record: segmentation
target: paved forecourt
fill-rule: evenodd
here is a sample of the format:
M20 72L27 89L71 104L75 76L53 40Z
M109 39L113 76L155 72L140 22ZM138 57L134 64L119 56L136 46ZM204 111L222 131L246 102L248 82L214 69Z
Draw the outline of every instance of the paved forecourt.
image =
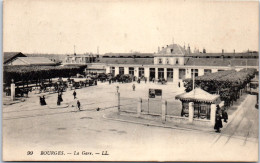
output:
M31 160L35 159L42 160L64 160L69 158L79 160L154 160L214 160L216 151L223 150L223 147L216 144L211 148L212 145L219 135L214 133L208 133L190 130L186 130L166 128L116 121L103 118L103 115L113 112L117 112L117 101L116 86L119 86L119 90L122 98L127 98L148 97L148 88L157 88L163 90L163 97L174 98L174 95L183 91L174 84L160 85L152 83L143 83L139 84L135 83L136 87L136 92L132 91L132 83L123 84L115 83L110 85L107 83L98 83L98 86L89 87L76 90L78 99L74 100L73 95L73 89L63 93L63 100L62 105L68 105L68 107L60 108L47 107L50 106L56 106L57 98L57 94L50 94L46 93L46 101L49 106L40 106L38 94L31 93L25 102L21 102L3 106L3 149L4 159L7 159L15 153L19 153L17 159L22 158L26 160ZM236 156L238 160L254 160L256 157L257 146L251 142L242 147L244 140L234 139L232 147L226 146L228 152L222 153L221 159L226 160L233 159L232 154L239 152L244 154ZM109 151L109 158L101 155L79 156L73 155L74 151L83 151L96 152ZM65 155L57 156L53 157L45 155L40 155L40 151L48 151L61 150L65 152ZM76 100L80 100L82 107L82 111L77 111L76 106ZM27 151L34 151L34 156L27 156ZM95 110L99 107L100 111Z

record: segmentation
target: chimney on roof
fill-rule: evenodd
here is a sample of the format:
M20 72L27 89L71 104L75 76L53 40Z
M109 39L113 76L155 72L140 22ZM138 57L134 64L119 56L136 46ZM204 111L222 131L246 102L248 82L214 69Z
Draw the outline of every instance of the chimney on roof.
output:
M167 46L168 48L168 45Z
M222 49L222 54L224 54L224 49Z
M235 55L235 48L233 51Z
M203 49L203 53L206 53L206 49L204 47Z
M161 48L164 49L164 47Z
M189 43L187 49L189 55L191 53Z
M158 54L160 51L160 47L158 47Z

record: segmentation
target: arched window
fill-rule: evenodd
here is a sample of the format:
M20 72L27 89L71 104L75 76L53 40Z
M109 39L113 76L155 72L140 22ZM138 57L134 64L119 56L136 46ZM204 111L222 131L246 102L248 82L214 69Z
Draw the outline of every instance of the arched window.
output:
M159 65L160 64L162 64L162 59L160 57L158 60Z
M169 64L169 59L167 57L166 62L166 64Z

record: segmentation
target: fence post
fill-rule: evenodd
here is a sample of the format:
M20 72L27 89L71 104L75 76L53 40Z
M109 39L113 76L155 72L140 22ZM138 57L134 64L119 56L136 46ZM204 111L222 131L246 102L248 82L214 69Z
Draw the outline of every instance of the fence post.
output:
M120 93L119 92L117 93L118 99L118 113L120 113Z
M148 115L149 113L149 97L148 99Z
M211 125L213 125L213 127L215 123L216 109L216 104L211 104L211 108L210 119Z
M167 105L167 101L166 100L162 100L162 123L165 123L166 119L166 115Z
M189 122L192 123L193 123L194 109L194 103L193 102L189 102Z
M13 83L11 83L11 100L14 101L15 99L15 84Z
M142 106L142 98L139 98L137 106L137 116L140 117L141 116Z

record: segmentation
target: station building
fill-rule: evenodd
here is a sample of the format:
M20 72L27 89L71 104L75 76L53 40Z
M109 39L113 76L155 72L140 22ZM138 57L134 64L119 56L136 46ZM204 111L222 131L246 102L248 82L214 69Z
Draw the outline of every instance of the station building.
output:
M223 50L218 53L207 53L205 49L201 52L198 51L192 52L189 46L181 46L177 44L171 44L164 47L158 47L158 51L155 53L107 53L103 55L95 54L68 55L62 63L68 65L73 64L82 65L86 65L87 67L85 72L89 74L110 73L114 75L123 74L130 74L137 77L146 77L149 81L156 80L163 78L169 82L178 82L193 76L193 71L195 76L201 76L207 73L212 73L220 71L234 69L238 71L244 68L252 68L259 69L259 53L255 51L249 51L240 53L236 53L235 50L231 53L227 53Z
M181 46L177 44L172 44L165 47L159 48L157 53L110 53L106 54L99 60L99 64L103 64L106 73L112 73L113 75L122 74L129 74L133 75L137 77L146 77L150 82L153 78L156 80L163 78L170 82L178 82L184 79L193 77L193 71L195 76L201 76L207 73L212 73L227 70L234 69L238 71L244 68L252 68L259 69L258 64L259 61L258 52L253 52L249 51L242 53L236 53L235 51L232 53L225 53L223 49L221 53L206 53L205 49L201 52L192 53L189 46L187 48Z

